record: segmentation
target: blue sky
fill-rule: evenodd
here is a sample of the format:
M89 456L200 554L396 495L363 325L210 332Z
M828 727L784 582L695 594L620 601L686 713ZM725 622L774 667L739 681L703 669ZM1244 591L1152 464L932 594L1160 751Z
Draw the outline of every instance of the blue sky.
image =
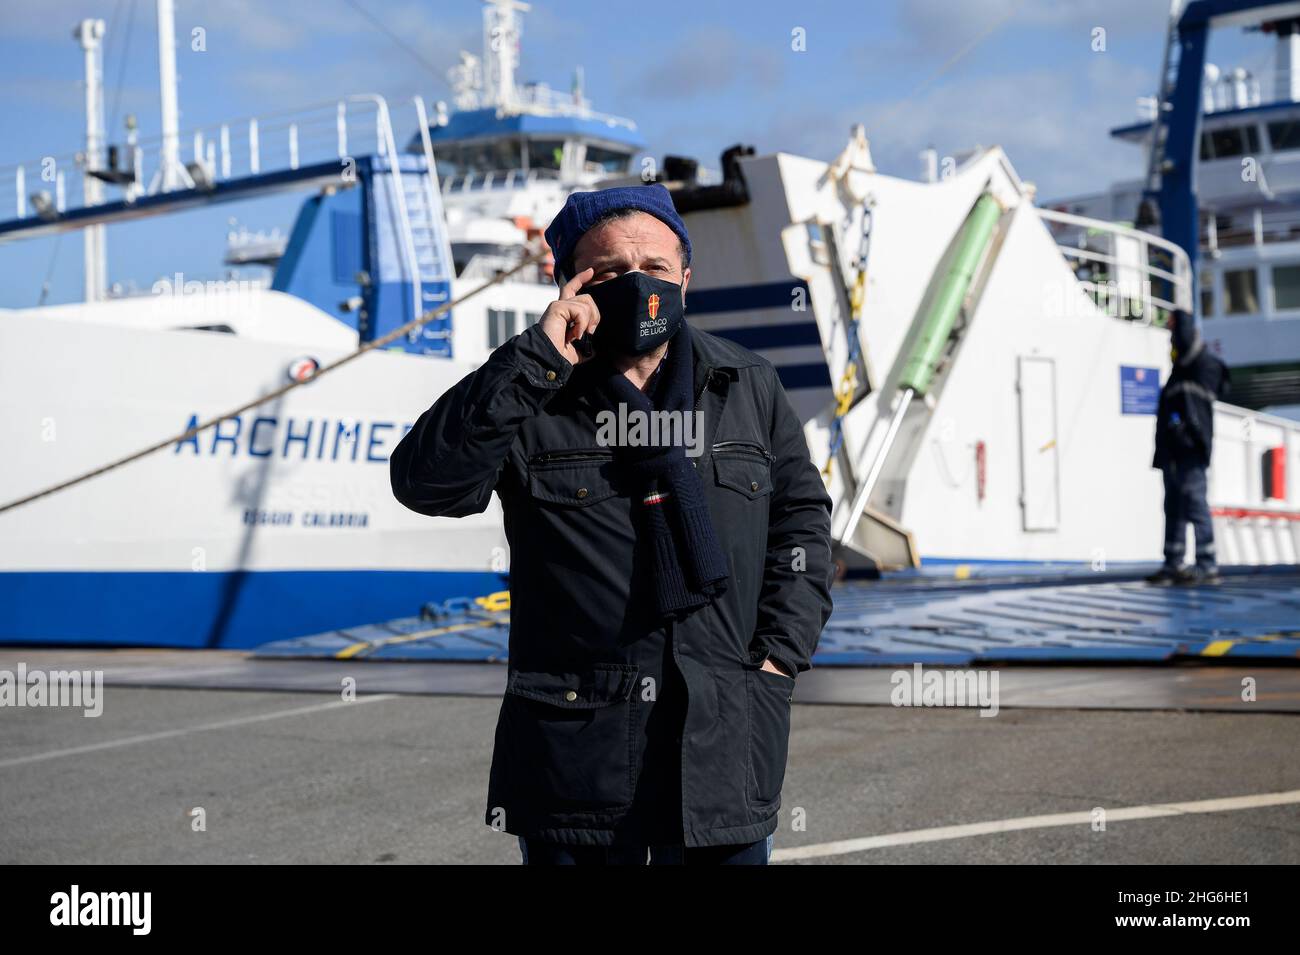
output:
M1023 178L1035 181L1044 197L1102 190L1113 179L1138 177L1143 163L1137 148L1108 140L1108 129L1134 120L1136 98L1152 92L1163 43L1167 0L862 0L856 2L657 0L653 4L612 0L538 0L524 17L522 80L541 80L567 90L572 67L581 63L595 108L636 119L653 155L686 154L716 168L719 151L736 142L830 160L842 146L853 122L864 122L880 170L913 179L919 172L918 151L931 145L946 155L980 144L1003 146ZM431 102L451 97L445 74L461 49L481 49L478 0L176 0L181 129L316 104L355 92L383 92L394 106L400 140L415 129L404 103L416 92ZM0 165L74 152L84 131L81 54L71 30L85 16L108 21L104 95L110 134L119 133L124 114L135 113L144 138L159 133L155 20L153 0L6 0L0 48ZM251 228L290 227L302 194L109 227L109 279L147 287L178 270L197 278L218 277L229 218ZM81 293L81 238L69 235L0 246L0 307L34 306L49 276L48 302L76 301ZM1209 57L1222 65L1267 66L1270 44L1236 30L1216 35ZM193 52L188 41L195 27L204 30L206 50ZM791 31L805 30L807 51L791 51ZM1106 51L1092 50L1096 28L1105 29ZM0 217L12 216L12 196L0 196ZM385 26L377 30L357 6Z

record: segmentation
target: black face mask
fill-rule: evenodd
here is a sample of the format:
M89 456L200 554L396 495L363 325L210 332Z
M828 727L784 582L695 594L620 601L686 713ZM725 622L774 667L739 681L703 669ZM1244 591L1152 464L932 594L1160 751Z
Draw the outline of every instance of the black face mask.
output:
M581 292L591 296L599 311L601 319L590 339L598 350L624 354L642 354L653 350L671 338L681 325L684 307L681 285L655 278L638 271L631 271L599 284L585 287Z

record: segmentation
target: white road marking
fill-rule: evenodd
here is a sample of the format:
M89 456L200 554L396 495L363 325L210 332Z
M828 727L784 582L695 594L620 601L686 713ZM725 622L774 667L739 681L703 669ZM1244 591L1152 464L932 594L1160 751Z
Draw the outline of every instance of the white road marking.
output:
M861 852L873 849L938 841L1030 829L1077 825L1091 825L1093 817L1092 811L1077 812L1021 817L978 823L923 829L774 850L771 858L772 862L790 861ZM1187 814L1219 812L1300 803L1300 790L1186 802L1106 809L1105 822L1155 818Z
M43 761L187 735L193 733L239 726L293 716L320 712L362 704L400 698L400 694L377 694L357 697L354 701L337 701L214 722L190 727L145 734L7 759L0 761L0 768L29 764Z

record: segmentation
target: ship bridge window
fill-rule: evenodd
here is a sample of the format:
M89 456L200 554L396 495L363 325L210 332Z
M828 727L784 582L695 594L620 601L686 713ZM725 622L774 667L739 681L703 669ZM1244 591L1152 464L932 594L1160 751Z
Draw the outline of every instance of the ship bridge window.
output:
M494 349L516 335L516 312L512 310L505 310L490 308L487 310L488 328L488 341L489 347Z
M529 140L527 148L527 155L528 169L533 170L541 169L560 170L564 144L562 140Z
M1223 271L1224 314L1232 315L1239 314L1254 314L1260 311L1259 307L1256 269L1247 269L1227 270Z
M1215 244L1219 247L1229 247L1255 244L1255 233L1253 220L1251 216L1238 213L1233 215L1219 214L1214 215L1215 233Z
M631 158L631 154L593 145L588 145L586 151L586 162L589 168L594 167L607 173L628 173Z
M1271 145L1273 150L1280 151L1300 149L1300 121L1276 121L1268 124L1268 132Z
M1282 266L1274 266L1272 270L1274 297L1274 309L1279 310L1291 310L1300 309L1300 263Z
M1200 143L1200 160L1209 160L1236 157L1259 151L1259 139L1256 127L1252 126L1230 127L1206 131L1202 135Z
M521 145L518 139L503 138L486 141L438 146L436 152L436 163L440 177L446 178L457 177L466 173L485 173L521 169Z

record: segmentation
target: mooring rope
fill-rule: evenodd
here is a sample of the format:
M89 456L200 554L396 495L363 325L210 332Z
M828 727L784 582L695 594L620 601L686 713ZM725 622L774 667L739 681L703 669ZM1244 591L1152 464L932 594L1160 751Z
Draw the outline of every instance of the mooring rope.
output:
M405 334L430 322L489 288L498 284L527 267L543 260L550 254L548 250L543 250L525 258L508 270L499 274L456 300L447 302L329 364L321 367L308 378L292 381L286 385L223 414L196 425L180 433L102 466L0 506L0 513L14 509L114 470L174 444L188 440L209 428L284 395L297 388L315 381L325 374L335 370L368 352L386 345Z

